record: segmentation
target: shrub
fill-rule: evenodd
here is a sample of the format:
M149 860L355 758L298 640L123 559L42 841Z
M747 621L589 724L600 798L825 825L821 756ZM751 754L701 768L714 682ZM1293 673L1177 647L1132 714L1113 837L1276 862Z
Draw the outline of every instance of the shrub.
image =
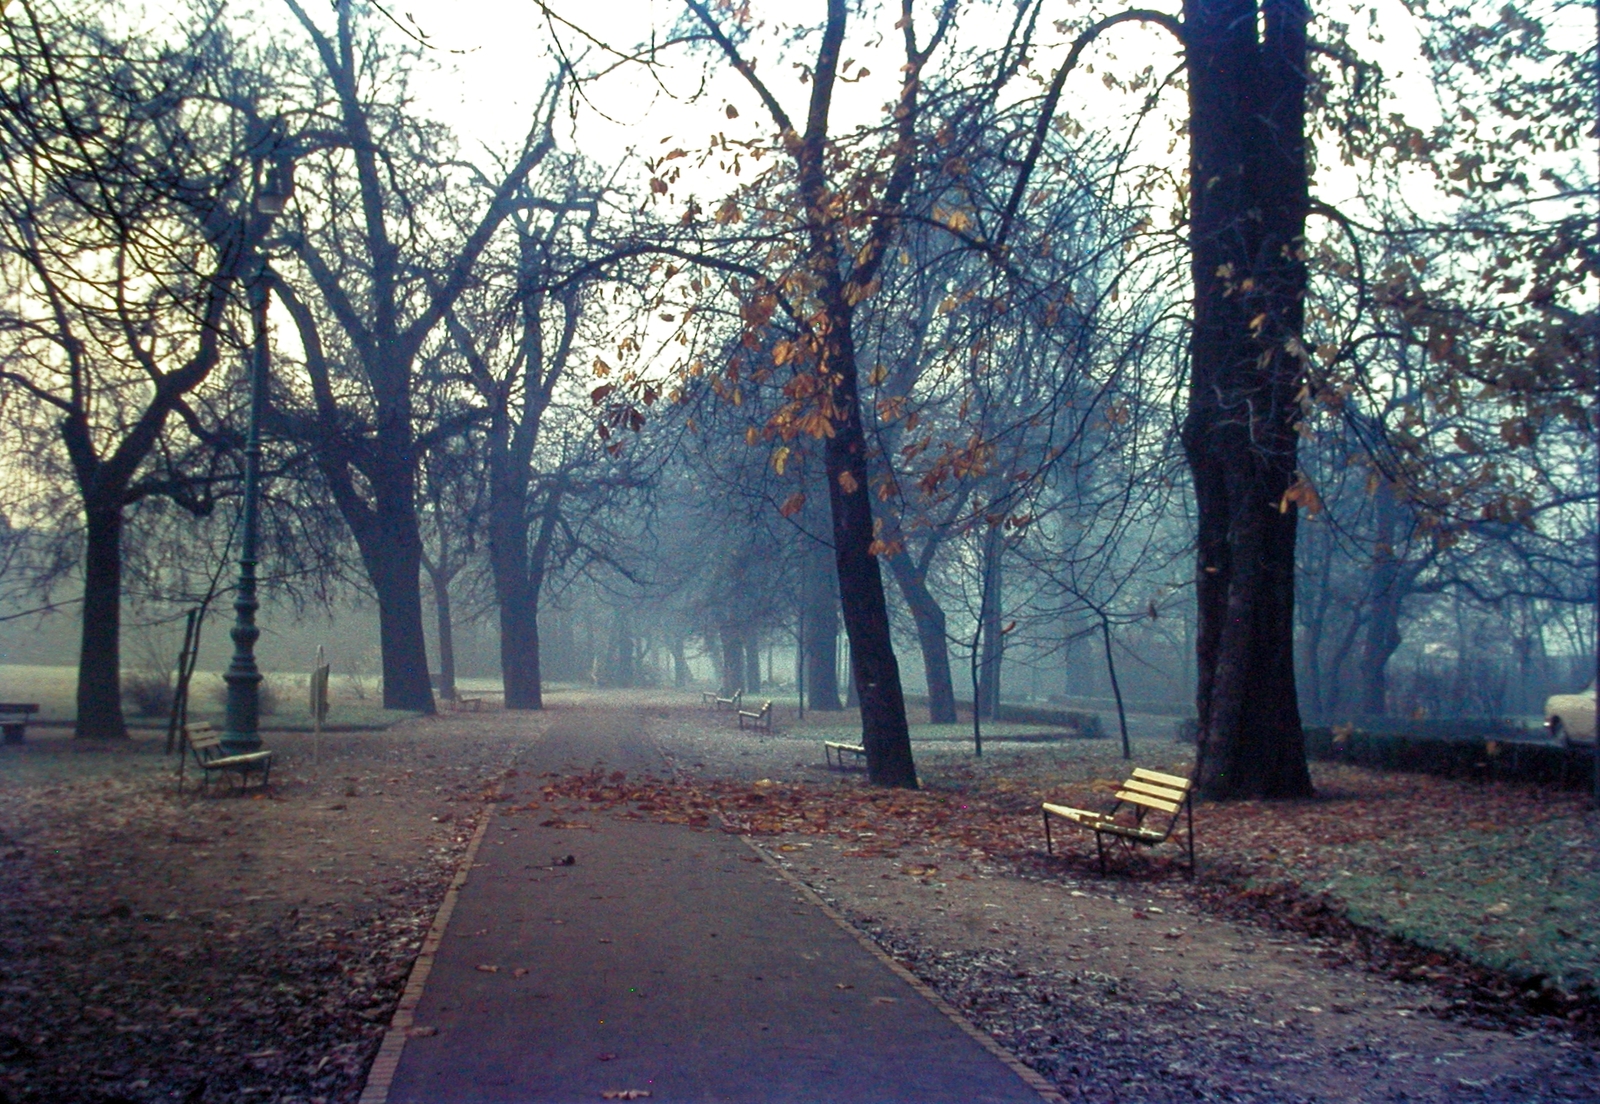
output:
M135 716L146 718L165 716L169 714L173 705L174 690L170 673L156 671L141 671L123 674L122 695L124 701Z
M1087 712L1069 711L1065 715L1068 726L1077 729L1079 739L1102 739L1106 736L1100 714Z
M258 712L260 716L270 716L276 714L280 703L279 696L274 683L264 676L258 687ZM214 686L213 698L219 708L226 708L228 696L228 685L225 679L219 675Z

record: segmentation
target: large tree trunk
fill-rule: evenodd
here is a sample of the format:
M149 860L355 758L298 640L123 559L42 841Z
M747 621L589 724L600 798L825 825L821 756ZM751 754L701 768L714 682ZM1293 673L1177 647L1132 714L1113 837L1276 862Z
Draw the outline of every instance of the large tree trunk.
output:
M680 636L675 635L670 638L674 684L675 688L682 689L687 687L691 680L690 670L686 656L684 639Z
M833 564L824 557L818 556L807 582L805 599L804 652L807 705L816 711L837 711L842 708L838 680L838 628L839 612L837 580Z
M1198 506L1197 642L1200 792L1221 799L1304 796L1312 793L1296 694L1293 650L1296 505L1287 493L1296 481L1305 268L1302 252L1308 197L1304 130L1308 12L1302 0L1266 0L1259 32L1255 0L1187 0L1184 6L1190 102L1191 262L1195 291L1188 414L1182 431Z
M380 644L382 660L383 706L387 709L435 712L429 677L420 592L420 550L417 544L406 544L396 539L394 544L380 547L375 553L363 555L378 601Z
M1297 608L1303 627L1303 643L1300 655L1301 667L1305 674L1306 689L1303 698L1309 702L1312 718L1324 719L1332 715L1325 691L1323 645L1333 601L1331 572L1334 550L1331 533L1325 525L1312 531L1318 535L1311 543L1315 566L1315 579L1301 583L1314 597L1309 610L1303 602Z
M506 709L542 709L542 660L539 614L546 551L545 526L541 526L541 538L530 552L528 524L525 517L526 487L515 479L498 474L491 482L490 523L490 561L499 611L500 662Z
M722 648L722 680L721 691L724 696L730 696L737 691L743 690L746 673L742 636L737 626L731 623L725 623L719 632Z
M120 691L120 615L123 515L120 494L113 503L90 500L86 505L85 570L75 736L95 738L125 738L127 734Z
M1383 479L1375 490L1376 528L1370 586L1371 599L1368 605L1365 631L1359 665L1358 712L1364 716L1381 717L1387 712L1387 663L1402 642L1399 626L1403 602L1403 567L1396 554L1395 546L1399 525L1399 509L1392 483Z
M541 644L538 623L538 594L529 586L515 584L502 588L497 580L499 619L500 661L506 709L543 709L542 694Z
M450 578L447 572L429 567L428 571L434 598L440 661L439 697L445 700L454 700L456 696L455 679L455 661L453 641L453 624L449 591Z
M954 724L957 718L945 614L927 586L925 577L907 552L900 550L888 557L890 567L915 624L925 672L930 724Z
M603 684L618 687L632 687L639 684L639 670L637 641L625 609L619 608L613 611L612 628L603 666Z
M1003 613L1001 599L1003 532L1000 526L992 526L985 536L982 566L982 597L981 654L975 706L982 716L998 720L1000 708L1000 682L1004 648Z
M753 693L759 691L762 686L759 634L756 630L747 627L744 638L744 648L746 672L744 686L747 692Z
M872 548L875 538L869 491L869 474L857 381L857 366L847 307L835 301L832 325L825 338L825 363L837 376L833 402L840 413L834 424L834 434L826 440L825 453L841 603L850 649L852 684L859 700L869 781L877 785L916 788L917 784L898 664L893 650L886 602L878 559Z
M830 432L825 439L824 454L841 609L850 646L852 685L859 697L868 779L874 786L918 787L897 660L893 650L888 612L877 554L870 496L871 478L859 391L857 356L853 336L853 311L887 250L893 218L880 212L864 247L850 241L843 224L830 212L838 202L829 185L827 119L840 62L848 13L846 0L828 0L828 13L812 74L811 103L804 138L791 146L797 167L797 197L804 214L808 260L821 308L810 327L817 341L817 371L828 386ZM908 62L898 115L900 148L881 200L885 213L897 211L914 176L915 106L921 60Z
M379 457L371 472L372 504L370 511L352 495L335 495L360 549L362 560L378 601L384 708L434 713L435 707L430 681L421 597L422 544L415 504L416 465L409 455L413 446L408 421L402 426L397 415L379 419Z

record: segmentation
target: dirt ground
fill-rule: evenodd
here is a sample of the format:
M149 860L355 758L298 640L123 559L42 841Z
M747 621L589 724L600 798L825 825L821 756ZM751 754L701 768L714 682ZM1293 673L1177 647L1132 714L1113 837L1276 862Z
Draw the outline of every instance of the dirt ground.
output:
M324 736L315 766L309 736L267 733L275 758L271 791L205 797L176 791L175 763L152 736L113 749L84 746L59 729L33 729L25 745L0 752L0 1102L235 1101L327 1102L353 1100L423 937L489 789L543 722L539 717L486 716L416 720L384 732Z
M868 831L768 835L760 841L776 858L954 1005L1073 1099L1100 1101L1487 1101L1600 1100L1600 1059L1592 1035L1573 1034L1555 1017L1526 1017L1488 1028L1464 1023L1449 991L1424 967L1410 983L1384 978L1359 942L1235 922L1207 907L1185 880L1168 876L1085 876L1093 844L1069 835L1063 846L1083 852L1069 873L1036 855L1019 862L966 846L873 846L880 838ZM769 738L739 732L722 718L693 712L660 721L653 732L683 776L849 786L859 781L823 767L803 728ZM1125 770L1112 741L1034 748L997 744L984 771L1002 787L1039 770L1040 761L1064 778L1088 779ZM969 748L918 748L924 783L937 787L973 777ZM1188 752L1153 731L1138 742L1139 762L1179 771Z
M478 815L495 807L496 786L550 716L491 712L408 721L387 731L326 737L313 767L308 736L268 735L278 758L269 795L180 797L158 742L137 740L118 750L87 749L49 729L31 731L27 746L0 748L0 1102L266 1101L307 1104L354 1100L414 955ZM1385 1101L1600 1100L1595 1044L1546 1017L1491 1030L1434 1014L1450 1003L1430 978L1402 984L1366 970L1359 946L1241 923L1213 911L1181 878L1090 877L1081 869L1015 861L969 845L872 847L871 828L834 824L826 830L763 835L760 844L977 1023L1073 1097L1092 1100ZM607 699L640 713L663 755L663 771L690 787L715 780L745 786L780 780L843 799L860 789L860 777L824 769L820 743L801 730L760 737L669 695L623 694ZM929 778L965 763L959 749L917 749ZM1036 763L1087 754L1082 746L1026 750Z

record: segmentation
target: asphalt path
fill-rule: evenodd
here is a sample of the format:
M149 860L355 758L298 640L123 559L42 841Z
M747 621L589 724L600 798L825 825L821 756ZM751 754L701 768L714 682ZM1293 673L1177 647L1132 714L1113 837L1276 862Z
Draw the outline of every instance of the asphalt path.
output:
M538 817L500 816L491 821L438 950L385 1104L525 1104L626 1099L629 1089L654 1101L748 1104L1038 1104L1040 1095L734 836L714 831L569 813L590 828L539 827ZM664 776L668 769L632 712L574 708L521 756L511 805L538 798L539 773L592 768Z

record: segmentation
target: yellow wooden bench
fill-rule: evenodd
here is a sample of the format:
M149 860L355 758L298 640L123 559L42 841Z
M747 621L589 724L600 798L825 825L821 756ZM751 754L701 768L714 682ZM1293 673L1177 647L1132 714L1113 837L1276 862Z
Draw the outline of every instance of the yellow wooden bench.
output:
M751 727L758 729L763 729L770 734L772 730L773 712L773 701L767 700L759 711L738 710L738 725L741 730L746 727L746 721L750 722Z
M1048 853L1053 854L1051 818L1056 817L1095 833L1101 875L1106 874L1105 837L1109 836L1133 844L1155 846L1169 839L1181 818L1186 819L1185 834L1191 879L1195 870L1195 847L1192 807L1192 784L1190 779L1135 767L1130 777L1121 784L1115 795L1115 804L1105 813L1046 803L1041 804ZM1152 827L1149 822L1162 820L1157 814L1169 815L1164 827Z
M712 707L714 711L732 710L737 711L741 710L744 690L742 688L733 691L731 695L725 697L715 691L702 691L702 702Z
M824 741L825 755L825 762L831 768L845 769L844 755L848 753L856 757L855 764L860 765L864 763L866 753L864 745L830 741Z
M269 750L227 755L223 753L220 736L210 724L200 724L184 728L184 741L201 773L201 791L206 791L213 776L225 776L236 780L240 789L246 788L250 774L260 774L262 788L269 786L273 753ZM182 762L180 757L179 789L183 785Z

